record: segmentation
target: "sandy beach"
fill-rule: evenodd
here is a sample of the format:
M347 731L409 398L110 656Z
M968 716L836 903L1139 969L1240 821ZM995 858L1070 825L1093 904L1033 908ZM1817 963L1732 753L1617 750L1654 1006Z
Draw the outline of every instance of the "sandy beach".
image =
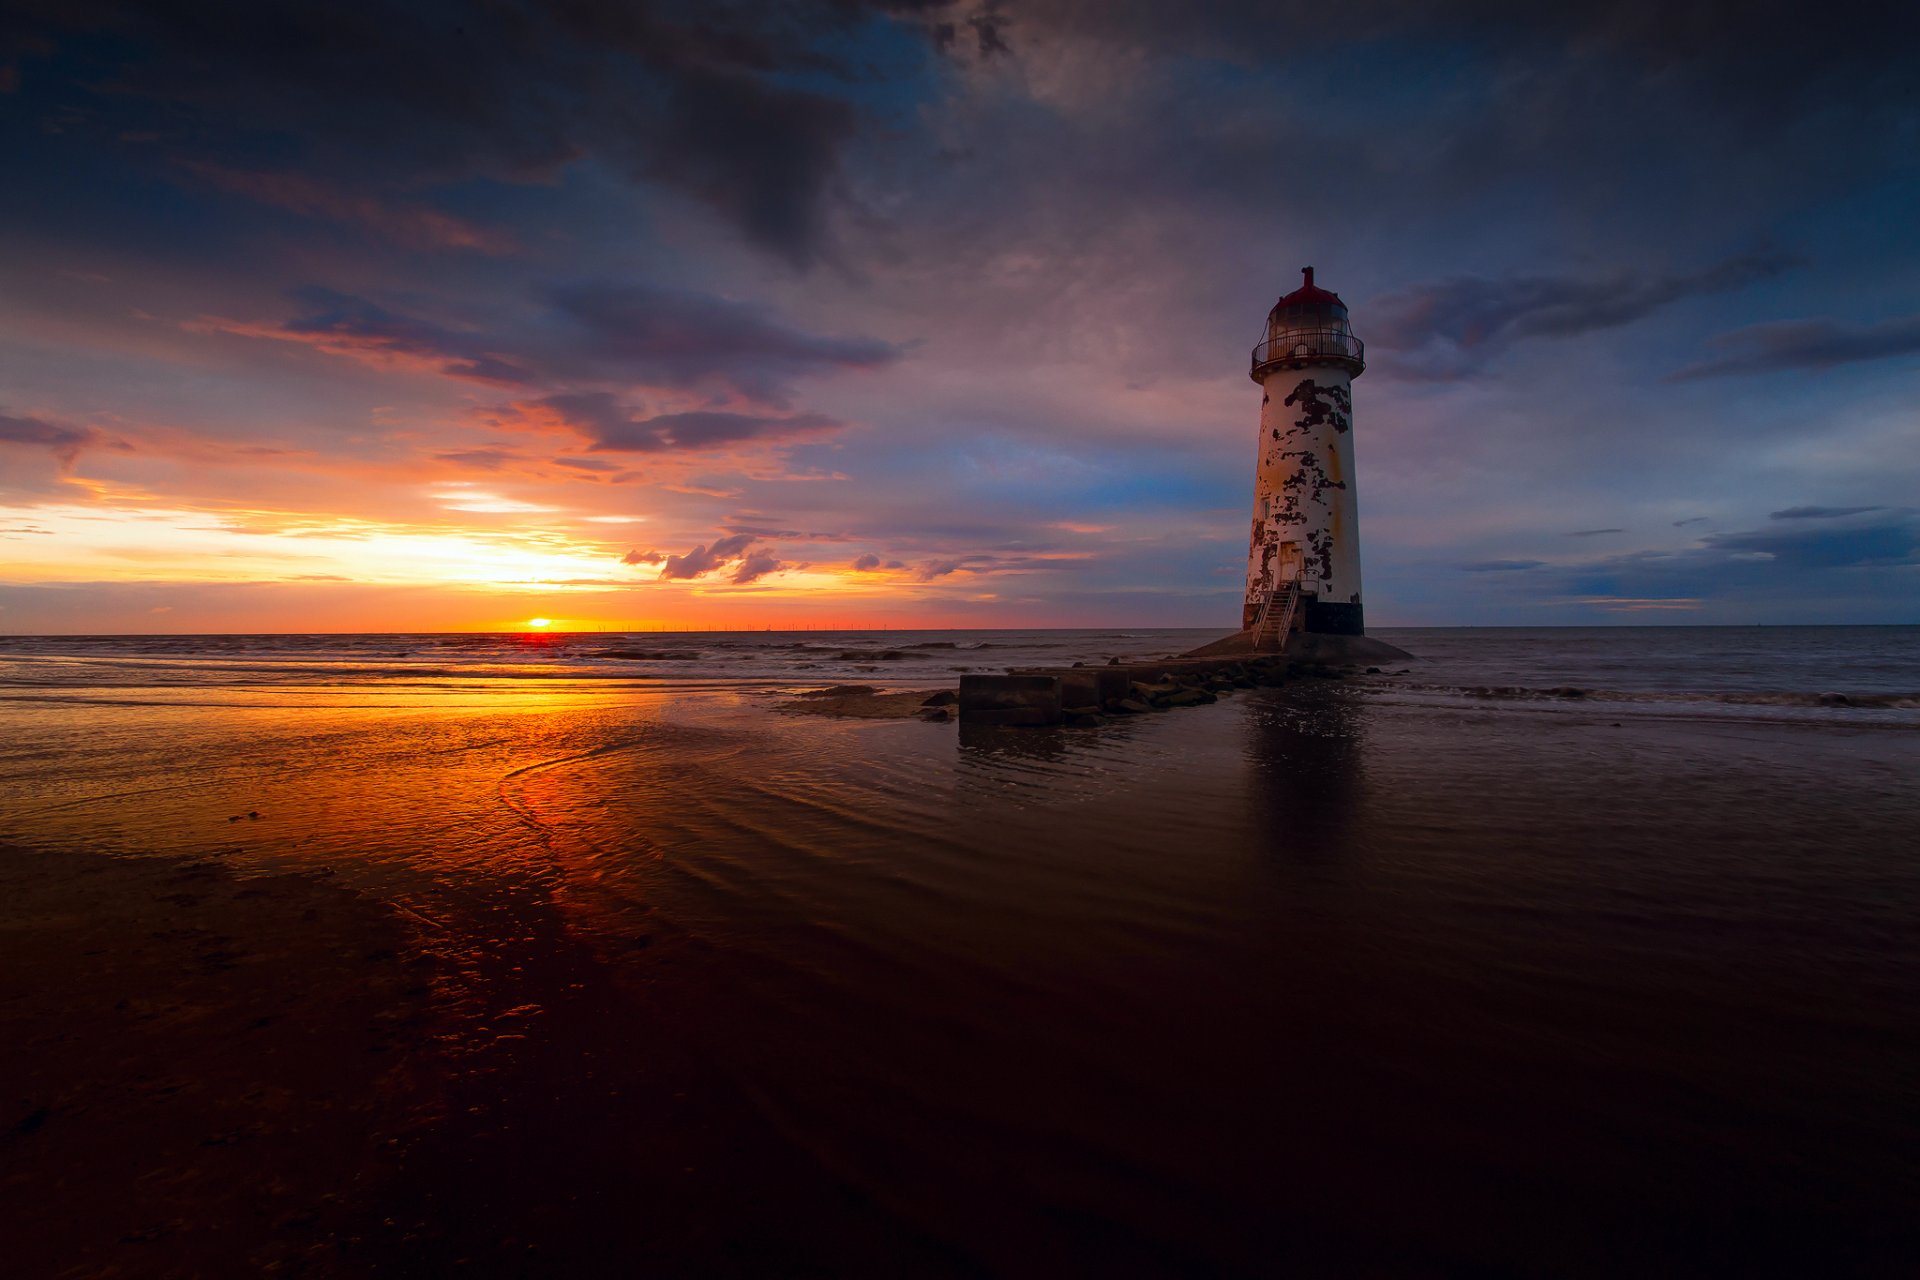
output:
M924 718L922 703L958 673L922 665L890 681L789 648L742 651L774 675L721 681L711 657L675 686L626 674L637 659L482 663L464 638L461 664L308 648L260 654L21 659L11 670L0 784L16 843L0 856L0 1043L6 1230L31 1276L570 1274L1058 1275L1531 1273L1903 1274L1914 1257L1914 940L1915 710L1898 650L1790 645L1757 666L1751 636L1680 643L1656 634L1633 646L1617 637L1426 637L1406 671L1223 692L1216 702L1066 729L977 731ZM1012 661L1106 661L1112 641L1038 636Z
M377 1135L399 1131L400 1071L423 1048L434 961L419 950L397 914L346 889L335 878L293 874L240 877L217 860L127 859L0 847L0 970L10 975L0 1005L0 1042L6 1042L4 1172L9 1267L18 1275L192 1274L216 1258L235 1271L292 1272L338 1254L340 1232L368 1209L368 1191L391 1172L392 1152Z

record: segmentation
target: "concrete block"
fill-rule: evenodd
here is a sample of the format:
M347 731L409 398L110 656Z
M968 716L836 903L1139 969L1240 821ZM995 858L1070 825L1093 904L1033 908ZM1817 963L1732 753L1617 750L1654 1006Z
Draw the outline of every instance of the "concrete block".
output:
M1063 721L1061 675L1008 675L968 674L961 677L959 691L959 711L962 719L983 724L1014 725L1054 725Z

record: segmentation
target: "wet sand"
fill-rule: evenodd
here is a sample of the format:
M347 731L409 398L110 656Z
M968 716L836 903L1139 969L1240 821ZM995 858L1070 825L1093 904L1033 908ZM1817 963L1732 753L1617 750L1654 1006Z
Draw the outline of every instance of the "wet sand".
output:
M7 1206L7 1270L18 1276L190 1274L218 1259L235 1270L307 1265L331 1251L343 1213L388 1173L389 1154L367 1135L395 1128L393 1077L401 1061L422 1046L428 978L396 915L318 875L238 877L218 862L44 854L0 847L0 1042L5 1044L0 1193Z
M1910 1275L1920 1251L1915 1097L1920 740L1902 707L1829 706L1805 680L1776 681L1801 702L1752 706L1753 675L1628 685L1606 665L1648 668L1610 636L1544 650L1517 649L1463 668L1244 691L1191 710L1053 732L774 712L784 687L636 690L623 681L340 685L130 684L49 698L47 676L3 709L0 798L17 851L0 870L0 1039L0 1067L0 1232L24 1276L845 1275ZM1904 666L1865 692L1907 688Z
M927 706L928 699L953 690L931 689L897 691L858 686L839 686L806 692L798 698L779 702L775 709L787 713L858 719L910 719L920 717L923 711L935 710ZM936 717L942 719L952 718L950 711Z
M694 1057L673 1028L679 1015L646 1000L643 983L617 983L608 957L574 939L537 883L504 881L464 916L427 914L345 890L328 874L238 875L216 861L45 853L0 846L0 1042L8 1045L0 1093L11 1109L0 1142L8 1275L32 1277L255 1275L363 1276L597 1274L639 1259L674 1276L825 1275L850 1265L863 1273L965 1274L938 1247L883 1213L785 1141L735 1087ZM637 956L664 939L654 931L599 941ZM672 945L645 959L673 965Z

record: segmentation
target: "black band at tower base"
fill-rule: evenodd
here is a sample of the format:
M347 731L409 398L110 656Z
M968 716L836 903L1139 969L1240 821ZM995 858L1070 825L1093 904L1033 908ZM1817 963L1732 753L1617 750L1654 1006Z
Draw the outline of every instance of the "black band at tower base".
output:
M1303 602L1302 629L1309 633L1358 636L1364 634L1363 605L1359 603L1323 602L1308 596Z

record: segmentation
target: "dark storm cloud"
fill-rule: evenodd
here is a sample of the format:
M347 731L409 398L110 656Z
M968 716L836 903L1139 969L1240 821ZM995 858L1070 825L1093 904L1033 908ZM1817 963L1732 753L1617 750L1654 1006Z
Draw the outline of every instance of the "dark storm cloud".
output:
M1822 370L1845 364L1920 354L1920 314L1866 325L1852 325L1825 319L1778 321L1749 326L1710 338L1708 345L1722 354L1690 366L1670 376L1675 381L1744 374L1758 374L1797 369Z
M1730 291L1779 274L1803 260L1780 252L1760 252L1732 258L1698 272L1647 274L1625 270L1598 279L1567 276L1458 277L1418 286L1377 299L1367 308L1366 337L1375 346L1404 353L1387 367L1403 376L1445 379L1472 376L1512 344L1534 338L1567 338L1631 323L1684 298Z
M1827 507L1807 505L1777 510L1769 513L1770 520L1822 519L1836 518L1887 510L1882 506Z
M0 443L43 448L57 460L63 469L72 467L82 452L91 447L105 446L123 449L129 448L124 443L113 441L97 428L76 425L32 417L23 417L0 414Z
M1586 5L1543 5L1527 0L1353 0L1340 6L1336 22L1316 0L1215 0L1177 5L1121 2L1100 6L1098 24L1089 24L1083 0L1011 0L973 7L994 14L996 40L1022 55L1071 34L1093 31L1116 43L1165 48L1178 47L1236 62L1255 56L1248 32L1286 31L1288 47L1309 53L1348 44L1438 40L1532 61L1544 54L1601 57L1618 61L1650 78L1687 76L1741 109L1770 112L1820 90L1878 88L1879 106L1895 112L1913 100L1909 49L1917 20L1911 8L1869 0L1838 0L1820 10L1818 22L1798 0L1696 0L1681 6L1658 0L1602 0Z
M777 6L710 4L690 0L461 3L456 0L370 7L301 0L30 0L10 16L12 47L34 55L8 64L26 86L54 78L65 89L65 108L111 136L130 132L156 142L173 161L248 170L259 160L285 161L339 184L400 187L484 175L516 181L542 177L581 155L594 154L709 205L755 243L800 266L815 260L823 244L823 209L862 117L842 89L871 74L868 65L826 53L825 43L881 16L944 8L894 0L793 0ZM336 197L345 201L372 199L362 190Z

